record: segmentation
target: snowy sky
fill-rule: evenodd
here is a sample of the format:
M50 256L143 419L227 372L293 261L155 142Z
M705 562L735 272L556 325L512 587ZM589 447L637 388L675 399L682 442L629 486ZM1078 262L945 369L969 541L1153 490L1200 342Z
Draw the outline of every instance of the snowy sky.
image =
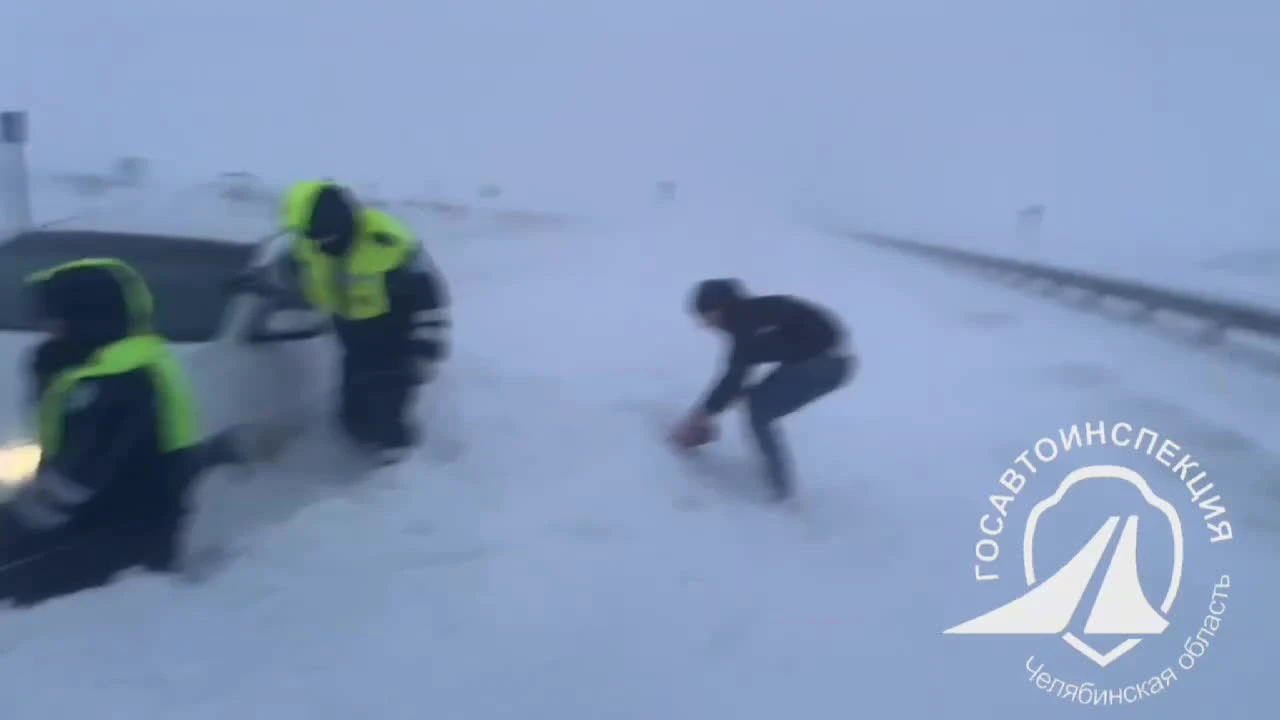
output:
M897 228L955 232L1004 231L1014 208L1032 200L1047 203L1060 231L1080 234L1136 233L1158 245L1176 236L1210 244L1225 236L1255 240L1279 234L1280 110L1269 81L1280 75L1280 5L1271 0L788 0L538 0L368 0L358 3L234 0L206 3L163 0L0 2L0 102L33 111L35 162L48 168L97 167L124 153L154 157L160 171L253 170L290 177L324 173L408 189L465 187L495 179L525 197L571 206L599 193L646 193L656 178L678 177L692 193L752 192L755 197L821 199L850 215Z

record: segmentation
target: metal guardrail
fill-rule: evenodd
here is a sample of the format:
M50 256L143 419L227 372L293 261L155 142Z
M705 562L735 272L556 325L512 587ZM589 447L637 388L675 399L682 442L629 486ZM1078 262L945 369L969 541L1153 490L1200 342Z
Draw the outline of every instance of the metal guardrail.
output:
M1280 339L1280 310L1173 290L1134 280L1124 279L937 245L875 233L852 232L845 230L838 234L866 243L907 253L982 269L1004 272L1030 279L1043 280L1057 286L1076 288L1099 296L1119 298L1137 303L1150 312L1164 310L1207 321L1216 334L1229 329L1240 329Z

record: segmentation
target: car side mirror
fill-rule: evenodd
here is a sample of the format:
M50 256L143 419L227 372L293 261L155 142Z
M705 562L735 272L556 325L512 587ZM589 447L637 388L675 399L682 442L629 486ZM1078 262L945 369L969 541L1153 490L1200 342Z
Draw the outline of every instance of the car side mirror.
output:
M250 326L250 330L246 338L246 342L256 344L307 340L322 336L329 330L329 321L326 316L311 309L291 306L281 306L263 302L262 309Z

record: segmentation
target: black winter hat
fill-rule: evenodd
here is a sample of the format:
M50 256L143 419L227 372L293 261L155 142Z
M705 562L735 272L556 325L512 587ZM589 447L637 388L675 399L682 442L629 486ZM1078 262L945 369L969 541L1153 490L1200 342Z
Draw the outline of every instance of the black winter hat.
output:
M720 278L701 281L695 288L692 299L692 310L698 314L721 310L745 297L746 291L740 280L732 278Z
M325 248L343 252L350 246L356 231L358 207L355 201L345 189L335 185L326 185L317 193L307 225L307 236L316 239L334 238L335 242Z

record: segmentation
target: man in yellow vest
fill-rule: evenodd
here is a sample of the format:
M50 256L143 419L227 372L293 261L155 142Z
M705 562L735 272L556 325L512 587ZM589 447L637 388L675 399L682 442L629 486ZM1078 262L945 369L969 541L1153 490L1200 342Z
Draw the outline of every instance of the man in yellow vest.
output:
M338 417L340 426L356 445L373 453L381 462L397 462L418 442L418 431L409 417L415 387L432 380L449 353L449 299L444 279L410 231L387 213L360 206L349 191L330 182L300 182L290 190L285 200L284 225L293 235L291 254L275 278L267 283L253 282L241 288L267 293L284 291L299 293L310 306L330 315L343 351Z
M105 584L119 571L136 566L162 572L178 570L189 491L205 463L191 389L163 339L151 333L151 298L143 279L125 263L105 259L74 262L38 274L30 279L35 309L50 337L36 349L33 364L41 457L36 476L0 509L0 600L25 605Z

